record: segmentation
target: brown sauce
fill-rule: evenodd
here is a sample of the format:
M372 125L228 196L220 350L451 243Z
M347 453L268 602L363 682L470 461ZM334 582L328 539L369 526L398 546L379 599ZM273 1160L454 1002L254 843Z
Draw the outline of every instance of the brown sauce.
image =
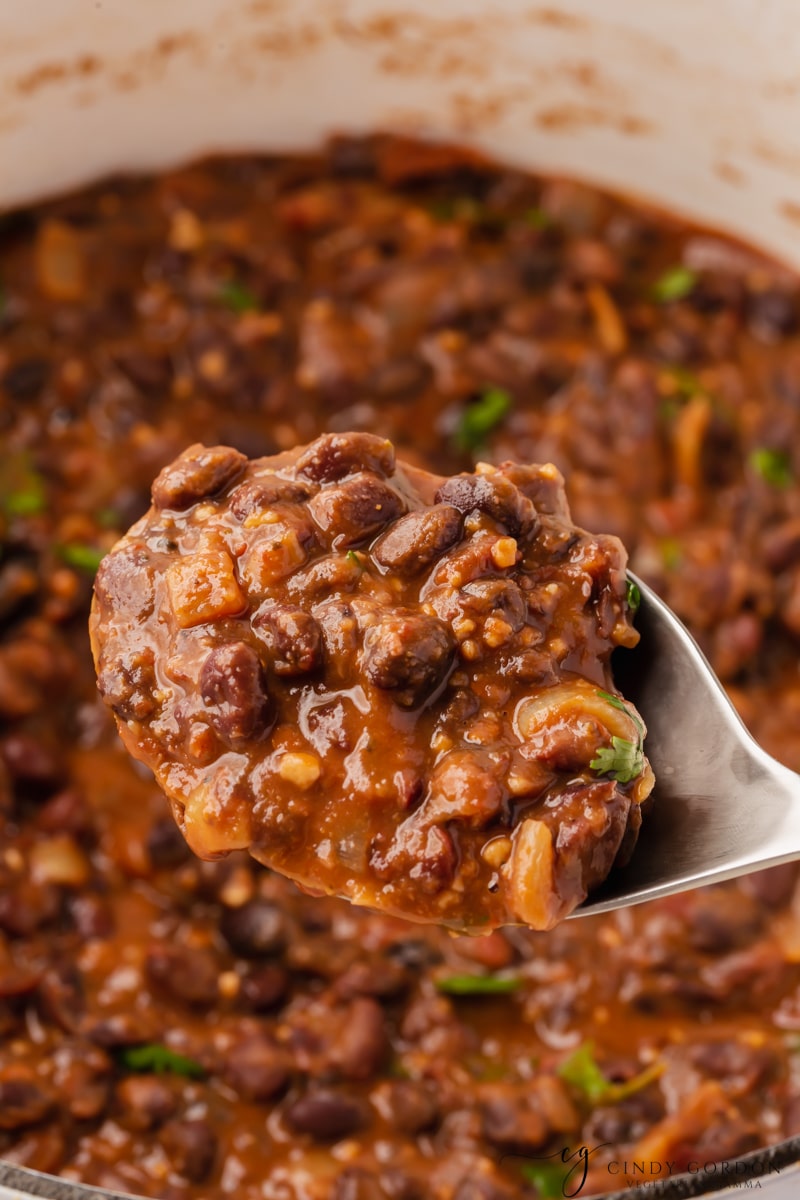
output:
M364 430L393 440L402 459L447 476L483 461L553 462L565 474L575 524L622 537L635 567L696 633L756 737L792 768L800 768L800 351L797 279L724 239L587 188L450 156L415 158L397 140L341 141L315 158L217 160L151 178L112 181L7 219L0 237L0 824L0 1157L77 1179L172 1200L250 1198L503 1200L548 1192L546 1172L564 1147L596 1146L583 1196L620 1186L623 1162L716 1162L800 1131L797 1061L800 1020L800 933L793 868L543 933L515 929L467 939L303 894L240 854L205 864L187 852L154 782L129 763L96 690L85 623L97 561L148 507L151 480L191 442L230 445L252 458L282 452L330 431Z

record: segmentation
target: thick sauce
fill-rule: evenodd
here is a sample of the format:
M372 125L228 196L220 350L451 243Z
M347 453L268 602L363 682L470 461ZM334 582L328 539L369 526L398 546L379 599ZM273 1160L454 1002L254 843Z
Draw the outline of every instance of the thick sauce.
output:
M639 639L629 620L638 589L625 576L625 551L617 538L586 533L572 525L558 468L486 463L448 479L398 463L391 442L369 433L326 434L302 449L250 461L232 447L191 446L153 483L153 506L104 559L97 574L90 626L99 686L130 752L153 770L193 851L208 859L240 849L304 885L397 915L479 932L513 922L545 930L570 913L633 850L654 777L643 754L644 723L612 688L610 653Z
M403 459L448 475L478 461L554 462L566 475L577 525L621 536L634 566L692 626L756 736L791 767L800 768L800 460L800 351L797 279L733 244L592 190L473 163L467 156L382 141L339 143L320 158L218 161L144 180L112 182L7 220L0 240L0 529L0 755L0 1155L46 1170L168 1200L374 1200L498 1200L549 1193L562 1148L594 1147L582 1196L643 1179L635 1163L658 1163L661 1175L800 1132L800 923L792 868L612 916L566 923L546 935L518 929L467 939L303 894L240 854L203 864L187 852L155 783L130 764L96 691L85 623L97 561L148 507L150 481L191 442L231 445L251 457L284 451L328 431L363 430L392 439Z

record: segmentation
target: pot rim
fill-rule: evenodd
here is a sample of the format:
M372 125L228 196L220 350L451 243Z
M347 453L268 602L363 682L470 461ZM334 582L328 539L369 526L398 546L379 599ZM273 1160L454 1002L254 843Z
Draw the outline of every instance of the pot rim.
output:
M661 1200L687 1200L702 1196L731 1196L741 1188L752 1186L755 1180L779 1182L786 1168L794 1168L793 1175L800 1171L800 1134L780 1142L722 1162L699 1164L696 1170L664 1178L648 1179L604 1195L601 1200L629 1200L633 1196L653 1196ZM52 1175L0 1160L0 1200L25 1200L30 1196L42 1200L127 1200L132 1196L139 1200L137 1194L112 1191ZM581 1197L581 1190L576 1179L574 1186L564 1194L568 1197ZM796 1181L789 1186L794 1190L798 1186ZM591 1194L587 1194L582 1200L591 1200Z

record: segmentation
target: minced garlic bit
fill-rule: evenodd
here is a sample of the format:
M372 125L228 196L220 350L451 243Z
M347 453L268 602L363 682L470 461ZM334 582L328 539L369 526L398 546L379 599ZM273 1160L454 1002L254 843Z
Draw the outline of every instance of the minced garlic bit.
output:
M491 556L496 566L500 569L506 569L514 566L517 559L517 541L511 537L502 537L497 540L492 547L491 552Z
M481 856L487 864L493 867L498 868L504 864L508 859L510 855L512 847L511 837L501 836L492 839L485 844L481 852Z
M278 768L278 772L281 778L304 790L309 788L318 781L321 771L319 760L313 755L305 753L287 753L281 758Z

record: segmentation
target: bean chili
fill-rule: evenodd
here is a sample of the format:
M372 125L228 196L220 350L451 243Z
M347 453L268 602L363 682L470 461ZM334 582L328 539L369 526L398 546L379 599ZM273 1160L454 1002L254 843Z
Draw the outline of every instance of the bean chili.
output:
M613 693L609 659L614 646L634 646L622 543L578 530L570 521L561 477L555 466L479 465L475 472L444 478L397 463L391 441L363 433L327 434L304 448L251 462L233 448L193 446L160 473L153 486L153 506L105 558L97 575L91 629L100 687L130 751L155 771L189 844L203 858L243 849L301 884L401 915L475 931L517 921L545 930L565 916L633 849L653 777L643 753L644 724L633 708Z
M575 524L623 538L635 567L691 625L755 735L790 766L800 768L798 649L800 633L800 354L797 277L728 240L596 190L482 162L472 155L382 138L338 141L317 156L215 160L148 178L114 180L4 219L0 246L0 1156L64 1176L168 1200L428 1198L499 1200L552 1193L562 1147L595 1146L582 1196L625 1185L625 1163L705 1164L799 1132L800 944L794 867L539 934L521 927L468 938L303 893L241 852L203 863L188 852L154 782L125 755L96 689L86 628L95 564L148 508L151 481L192 442L231 446L252 460L351 429L392 440L402 461L451 477L478 462L553 462L565 475ZM138 709L148 705L146 660L134 668Z

